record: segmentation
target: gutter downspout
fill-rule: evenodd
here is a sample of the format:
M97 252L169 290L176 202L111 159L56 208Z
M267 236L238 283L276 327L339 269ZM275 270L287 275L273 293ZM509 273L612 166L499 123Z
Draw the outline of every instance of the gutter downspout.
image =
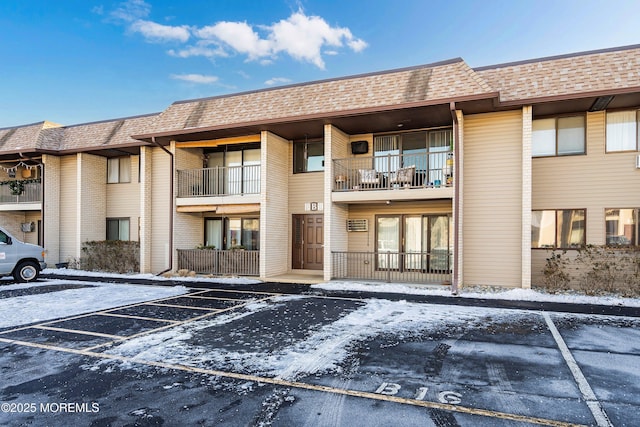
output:
M451 287L451 293L457 296L459 288L459 270L460 264L459 262L460 256L458 248L459 244L459 233L460 205L459 201L460 193L460 163L461 157L459 156L460 142L459 140L460 136L459 125L456 110L455 102L450 102L450 110L453 122L454 142L453 183L454 181L454 209L453 213L454 233L453 271Z
M173 244L174 222L174 210L173 206L174 200L174 154L172 153L159 143L156 140L154 136L151 137L151 142L167 153L170 157L170 201L169 224L170 229L169 240L169 267L166 269L156 274L158 276L163 274L172 270L173 266Z

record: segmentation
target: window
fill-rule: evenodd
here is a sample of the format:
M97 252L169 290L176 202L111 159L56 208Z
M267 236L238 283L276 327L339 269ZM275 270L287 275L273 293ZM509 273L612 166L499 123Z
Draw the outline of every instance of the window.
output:
M532 157L573 155L585 153L585 116L572 116L534 120L532 124Z
M294 173L299 173L320 171L324 171L324 141L317 141L302 141L294 142Z
M126 183L131 182L131 159L129 155L124 157L119 157L109 158L107 161L107 183Z
M126 241L130 240L130 223L129 218L107 218L107 240L121 240Z
M638 111L619 111L617 112L607 112L606 121L606 152L629 151L633 151L637 150L637 142L639 129L638 124Z
M10 239L9 238L4 232L0 231L0 243L8 244Z
M218 195L227 194L256 194L260 193L260 174L261 152L258 144L247 144L239 147L229 146L223 146L216 151L207 152L207 160L206 167L215 170L208 173L204 191L208 194Z
M449 273L451 269L451 255L453 248L453 229L450 215L383 215L376 217L376 232L377 270L389 269L407 271L417 270L444 273Z
M231 249L241 247L247 250L259 250L259 219L255 218L221 217L205 219L205 245L217 249Z
M541 210L532 212L532 248L560 249L577 249L585 246L585 209L574 209L572 210Z
M606 209L605 213L606 245L613 246L634 246L638 245L638 230L637 226L638 220L639 208L631 209Z

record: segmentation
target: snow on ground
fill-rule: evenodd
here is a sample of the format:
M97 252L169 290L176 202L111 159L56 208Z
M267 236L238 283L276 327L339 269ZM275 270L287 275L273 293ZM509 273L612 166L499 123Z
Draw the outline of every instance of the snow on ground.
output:
M311 286L320 289L337 291L341 290L386 293L395 293L417 295L428 295L483 299L495 299L519 301L528 301L585 304L590 304L616 306L640 307L640 298L624 298L613 295L605 296L588 296L572 292L551 294L531 289L524 289L520 288L500 290L489 290L483 291L472 289L462 289L458 296L452 295L448 288L443 286L442 289L435 289L398 283L373 283L332 281Z
M4 328L76 315L141 302L183 294L188 292L187 288L180 286L169 287L165 286L154 286L73 281L74 285L87 285L87 287L78 289L69 289L53 292L0 299L0 328ZM69 284L70 280L59 280L55 279L35 283L7 285L0 287L0 291L28 288L40 286L62 285Z
M397 293L402 294L443 296L457 298L499 299L510 300L568 303L636 307L640 307L640 298L624 298L613 295L607 296L589 296L572 292L551 294L531 289L523 289L519 288L502 290L490 290L462 289L458 295L452 295L448 287L443 286L439 289L417 285L398 283L362 282L352 281L330 281L310 286L311 288L322 289L332 291L356 291L378 293ZM260 284L261 280L239 277L217 277L209 279L202 276L190 277L175 277L167 278L150 274L121 274L92 272L70 269L45 269L42 273L49 274L126 278L165 281L170 280L184 282L186 287L192 281L211 280L215 283L234 284Z
M187 324L161 332L132 339L107 351L109 353L140 360L227 370L238 372L248 372L290 380L339 368L339 364L347 358L354 344L385 334L394 334L401 337L411 336L425 330L446 326L449 330L456 325L486 324L489 316L493 322L504 317L504 310L472 307L458 307L373 299L354 309L337 320L309 330L307 336L301 339L284 339L278 349L266 351L253 346L239 349L232 346L225 348L224 343L203 342L195 338L202 331L239 320L244 317L256 315L265 310L277 311L279 307L302 297L298 296L281 296L273 299L271 304L261 302L248 305L244 311L216 317L212 319ZM518 311L511 310L508 315L513 317ZM107 360L96 364L112 363ZM88 369L96 369L96 365ZM126 364L133 368L137 366Z

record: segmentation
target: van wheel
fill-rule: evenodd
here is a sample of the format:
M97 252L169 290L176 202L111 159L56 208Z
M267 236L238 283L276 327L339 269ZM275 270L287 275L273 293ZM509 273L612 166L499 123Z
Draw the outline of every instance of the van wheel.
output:
M29 282L34 281L38 278L39 274L39 267L35 262L31 261L24 261L17 265L13 273L14 281L21 282Z

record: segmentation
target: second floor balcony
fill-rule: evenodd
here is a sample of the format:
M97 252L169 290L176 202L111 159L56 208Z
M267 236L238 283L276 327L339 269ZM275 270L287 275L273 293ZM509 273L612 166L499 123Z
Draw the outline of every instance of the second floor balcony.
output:
M439 151L441 152L421 153L387 154L370 157L356 157L333 160L334 182L333 192L404 189L444 188L453 186L453 153L449 151Z
M3 182L0 186L0 204L5 205L20 205L41 203L42 199L42 183L32 180L16 180Z
M198 169L182 170L177 171L177 180L178 184L177 193L178 198L209 197L256 194L260 194L260 165L246 165L242 166L219 167Z

